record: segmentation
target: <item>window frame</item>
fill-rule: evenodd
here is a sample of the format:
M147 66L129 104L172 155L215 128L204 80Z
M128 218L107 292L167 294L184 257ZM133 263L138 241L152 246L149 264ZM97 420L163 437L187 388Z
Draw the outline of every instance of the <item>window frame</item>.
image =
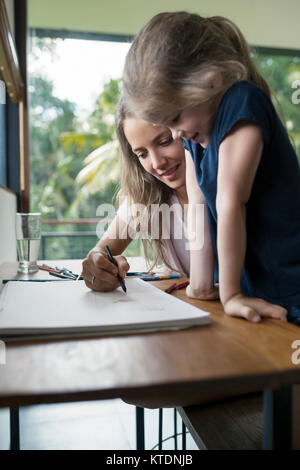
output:
M16 47L10 27L4 0L0 0L0 61L1 65L0 69L2 78L6 85L8 93L12 101L16 104L22 101L24 85L21 76L20 69Z
M6 89L6 98L3 127L4 135L6 136L5 151L3 157L5 161L6 175L4 175L5 185L1 187L19 196L21 191L20 180L20 151L22 144L20 137L20 130L21 128L19 121L22 114L19 110L24 102L25 88L21 75L21 71L19 63L17 50L10 27L6 7L4 0L0 0L0 78L4 81ZM17 140L15 135L19 136Z

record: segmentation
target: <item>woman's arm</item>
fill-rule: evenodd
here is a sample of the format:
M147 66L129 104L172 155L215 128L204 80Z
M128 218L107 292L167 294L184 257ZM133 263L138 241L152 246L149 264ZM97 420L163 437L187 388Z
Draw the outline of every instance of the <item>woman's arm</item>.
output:
M119 287L119 282L116 276L118 272L122 278L124 278L129 268L126 258L120 255L132 241L128 234L128 221L124 221L118 214L114 219L101 239L89 253L87 257L82 264L82 275L87 286L91 289L97 291L109 291ZM111 252L118 264L118 268L109 261L105 249L105 245L109 246ZM94 275L95 277L94 282L90 283Z
M231 315L244 317L251 321L260 321L261 316L270 316L276 318L284 318L287 310L259 299L252 299L244 297L241 293L241 278L246 249L246 204L249 200L255 176L261 157L263 149L263 136L259 126L251 122L243 121L234 127L222 142L219 148L219 161L217 195L216 205L218 218L218 227L217 242L219 262L219 278L220 298L226 312Z
M190 256L190 284L186 291L189 297L204 299L214 299L218 298L218 291L214 285L214 253L211 238L206 203L204 196L197 182L194 165L190 154L186 150L186 176L188 200L189 200L188 209L188 232Z

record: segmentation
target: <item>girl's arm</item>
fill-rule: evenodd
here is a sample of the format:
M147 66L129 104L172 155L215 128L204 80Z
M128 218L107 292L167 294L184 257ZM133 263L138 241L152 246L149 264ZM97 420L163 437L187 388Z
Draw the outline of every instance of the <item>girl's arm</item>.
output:
M214 255L209 226L206 202L203 194L197 182L194 165L190 154L186 150L186 182L188 198L189 202L188 207L188 232L190 256L190 284L187 288L186 293L190 297L209 300L218 298L218 291L214 284Z
M246 204L250 196L255 176L263 150L263 136L259 126L251 122L243 121L236 125L222 142L219 148L219 161L217 195L216 205L218 217L218 229L217 242L219 262L219 278L220 298L227 314L244 317L251 321L260 321L261 317L265 316L284 319L287 310L269 303L261 299L244 297L241 293L240 289L242 270L244 262L246 249Z
M115 289L120 285L116 275L118 272L122 278L124 278L129 268L126 258L122 256L118 256L125 250L132 240L128 234L128 221L125 222L118 214L114 219L101 239L89 253L87 257L83 262L82 272L86 285L91 289L97 291L109 291ZM118 264L118 268L109 261L105 249L105 245L109 246L111 252ZM95 277L93 284L90 282L93 276Z

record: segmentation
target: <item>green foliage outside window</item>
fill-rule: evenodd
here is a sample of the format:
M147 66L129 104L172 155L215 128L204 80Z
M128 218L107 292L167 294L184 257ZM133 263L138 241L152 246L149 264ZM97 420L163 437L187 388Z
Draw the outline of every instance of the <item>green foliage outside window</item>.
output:
M300 161L300 104L296 104L292 102L292 95L295 90L291 87L296 80L300 80L300 54L284 56L262 54L258 51L254 57L260 71L268 83L271 89L274 93L276 97L273 101L276 108L285 125L291 139L295 146L299 161Z

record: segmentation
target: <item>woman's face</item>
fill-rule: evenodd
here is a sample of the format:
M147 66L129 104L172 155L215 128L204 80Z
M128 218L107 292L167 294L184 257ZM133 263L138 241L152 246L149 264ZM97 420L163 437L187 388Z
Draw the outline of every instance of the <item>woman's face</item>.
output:
M171 188L177 190L185 186L185 159L184 150L181 139L173 139L171 131L167 127L155 126L150 123L134 117L129 117L124 120L123 126L125 135L133 151L139 160L144 169Z

